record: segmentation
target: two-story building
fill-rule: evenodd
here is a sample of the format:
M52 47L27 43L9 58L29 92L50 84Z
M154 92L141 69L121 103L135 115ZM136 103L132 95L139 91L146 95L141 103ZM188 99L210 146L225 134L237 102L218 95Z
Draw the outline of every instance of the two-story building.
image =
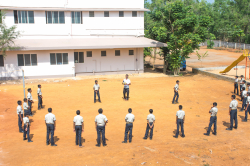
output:
M17 26L17 30L21 32L21 36L15 40L15 45L21 48L15 51L8 51L6 57L0 56L0 78L20 77L22 75L21 70L24 70L26 78L43 77L70 76L77 74L112 72L122 72L131 73L144 71L144 60L143 47L165 47L166 44L153 40L144 37L144 12L149 10L144 8L144 0L93 0L89 1L85 0L45 0L41 1L27 0L0 0L0 10L5 10L5 19L3 20L8 27L15 25Z

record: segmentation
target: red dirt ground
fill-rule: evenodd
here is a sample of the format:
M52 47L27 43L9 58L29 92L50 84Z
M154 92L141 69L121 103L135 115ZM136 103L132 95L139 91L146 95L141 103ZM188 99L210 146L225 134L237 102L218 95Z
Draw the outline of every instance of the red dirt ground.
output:
M33 109L35 115L29 119L32 119L31 130L33 144L22 140L22 134L18 132L16 108L17 106L16 101L23 99L23 90L21 85L0 85L0 133L0 165L86 165L90 166L105 165L139 165L146 161L145 165L203 165L207 164L212 165L249 165L250 161L249 122L245 123L241 122L241 119L244 115L243 111L238 113L239 126L237 130L229 131L225 130L229 123L228 109L230 101L230 97L233 86L230 82L219 80L204 76L188 74L182 77L169 77L147 78L132 76L130 77L132 84L130 89L131 97L129 101L122 101L122 83L123 76L119 78L103 78L99 80L102 103L93 104L93 92L92 87L94 83L94 79L74 80L69 80L57 83L43 83L42 87L45 109L37 110L37 98L36 96L37 84L27 84L26 88L32 88L35 101ZM173 138L174 132L176 130L175 115L179 105L172 105L173 89L176 79L180 79L180 104L182 104L186 112L185 133L186 137L177 139ZM107 147L96 147L96 134L94 121L98 108L103 108L104 114L110 120L106 128ZM57 119L57 127L55 133L57 147L46 146L46 128L44 122L44 117L49 107L52 107ZM85 122L85 130L82 136L85 141L83 149L75 145L75 135L72 124L76 109L80 109ZM208 137L203 135L208 125L210 116L208 113L212 103L218 101L218 136L212 135ZM128 108L132 108L135 119L133 131L133 140L131 144L122 144L125 126L124 118L127 113ZM154 114L156 117L156 121L153 140L143 140L146 126L146 118L150 108L154 109Z

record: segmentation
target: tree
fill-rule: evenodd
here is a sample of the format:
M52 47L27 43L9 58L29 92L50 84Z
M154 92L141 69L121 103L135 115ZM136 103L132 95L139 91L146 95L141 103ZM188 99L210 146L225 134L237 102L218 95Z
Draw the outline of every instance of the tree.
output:
M11 50L15 50L19 48L15 46L14 41L16 39L20 36L20 32L18 31L16 31L16 26L7 27L4 21L5 17L5 15L3 11L1 11L0 14L1 21L0 24L0 50L1 54L5 57L6 55L6 51Z
M207 40L207 47L208 49L212 49L214 45L213 39L214 41L216 39L214 34L210 33L209 36L209 40Z
M199 54L197 50L196 52L196 56L197 54L198 59L201 63L201 68L202 66L202 62L203 58L207 57L208 55L208 51L207 51L203 54Z

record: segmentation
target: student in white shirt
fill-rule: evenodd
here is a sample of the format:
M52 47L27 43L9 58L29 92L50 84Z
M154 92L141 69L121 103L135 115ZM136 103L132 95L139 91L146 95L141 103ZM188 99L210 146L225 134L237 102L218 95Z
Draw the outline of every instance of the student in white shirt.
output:
M212 109L208 112L211 114L209 126L207 131L208 132L203 134L208 136L210 135L210 131L213 124L214 124L214 132L211 134L217 135L217 114L218 110L217 108L217 104L216 102L213 103L213 107L210 108Z
M245 119L241 121L246 122L247 122L248 114L249 113L250 115L250 105L249 107L250 103L250 92L248 92L247 95L247 102L246 100L247 105L245 109Z
M177 79L176 84L174 88L174 96L172 102L173 105L175 102L178 103L179 94L178 91L180 90L179 87L179 79L178 81ZM175 98L176 98L176 99L175 100Z
M100 114L95 117L95 124L97 132L97 142L96 146L99 147L100 147L101 142L100 141L100 133L102 133L102 138L103 146L107 146L105 138L105 127L108 122L108 120L105 115L101 114L103 113L103 111L101 107L98 111L99 113Z
M124 79L122 83L124 86L123 92L124 98L124 100L129 100L129 85L131 85L131 83L129 79L128 78L128 74L126 74L126 78ZM127 97L126 95L127 93Z
M24 132L22 128L23 115L23 111L21 105L22 105L22 101L19 100L17 103L18 104L17 109L18 120L19 132L22 133Z
M235 76L234 88L234 92L235 94L237 90L237 96L238 94L238 76Z
M240 81L240 93L242 90L242 85L244 84L243 80L244 82L244 76L242 75L239 77L241 78Z
M133 122L135 121L135 117L132 113L132 109L130 107L128 110L128 114L126 115L125 120L126 124L125 131L124 141L121 143L127 143L127 137L129 131L129 143L133 142L132 141L132 136Z
M181 129L182 135L180 136L185 137L184 132L184 126L185 116L185 112L181 109L183 108L182 105L179 105L179 111L177 111L176 116L176 120L177 128L176 135L173 137L178 138L179 132L179 127L181 124Z
M27 99L28 99L29 111L29 115L32 116L33 116L32 113L32 103L34 103L33 100L33 98L31 94L32 91L30 87L28 90Z
M32 142L34 141L31 141L30 136L30 125L29 118L29 114L25 113L25 117L23 119L24 127L23 140L27 140L28 138L28 142ZM27 139L26 137L27 134Z
M150 109L149 112L150 113L147 117L147 125L145 135L143 139L145 139L145 141L148 137L149 129L150 131L150 139L151 141L153 136L153 132L155 121L155 116L153 114L153 109Z
M57 146L54 142L54 132L56 129L56 118L54 114L52 114L52 108L48 108L48 111L49 113L45 115L45 122L47 129L47 133L46 144L49 145L49 136L51 133L51 146Z
M82 116L80 116L80 110L77 110L76 112L77 116L74 117L73 122L73 130L76 134L76 145L79 145L80 149L82 147L81 136L82 132L84 132L84 121Z
M98 97L98 101L101 102L100 97L100 92L99 94L100 87L97 80L95 80L95 83L93 87L94 93L94 103L96 103L96 94Z
M236 97L237 96L233 95L231 97L232 102L231 100L229 108L230 122L230 127L225 130L232 130L234 128L237 129L238 122L237 119L237 111L238 103L235 99ZM233 122L235 122L235 126L233 127Z
M27 98L24 98L23 102L24 101L23 105L24 113L25 114L29 114L29 107L27 102Z
M242 107L240 111L242 111L246 108L247 94L247 90L246 92L245 87L242 87Z
M37 92L38 98L38 110L40 110L40 108L44 108L42 106L43 101L41 100L43 99L41 89L42 88L40 84L39 83Z

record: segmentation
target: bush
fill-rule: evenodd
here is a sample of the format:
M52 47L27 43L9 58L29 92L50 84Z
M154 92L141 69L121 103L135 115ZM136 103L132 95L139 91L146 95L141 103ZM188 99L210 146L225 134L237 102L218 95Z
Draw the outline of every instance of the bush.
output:
M214 42L212 40L208 40L207 43L207 47L208 49L212 49L214 45Z

